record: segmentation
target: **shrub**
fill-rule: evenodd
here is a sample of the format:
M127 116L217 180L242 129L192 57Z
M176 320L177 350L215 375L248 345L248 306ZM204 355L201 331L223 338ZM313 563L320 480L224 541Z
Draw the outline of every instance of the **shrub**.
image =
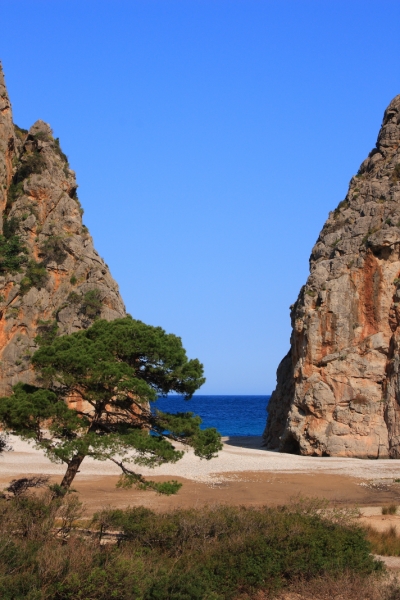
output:
M19 161L19 165L15 174L14 174L12 182L9 188L6 208L9 209L18 197L22 195L24 190L23 187L24 181L32 174L40 174L44 169L46 165L45 159L39 151L35 149L32 153L24 154L23 159Z
M0 273L15 272L20 272L22 265L27 262L27 249L22 242L20 237L16 235L10 235L10 231L7 231L8 238L4 235L0 235Z
M395 525L384 531L378 531L370 527L367 528L366 533L367 539L371 546L373 552L379 555L400 556L400 538L397 533Z
M48 142L52 141L53 139L52 135L44 131L38 131L37 133L33 134L33 136L32 137L37 140Z
M82 297L81 295L73 291L71 292L70 292L67 298L67 302L71 304L80 304Z
M6 206L7 209L11 208L12 204L16 201L18 197L22 196L24 192L24 182L20 180L17 184L12 182L9 188Z
M334 217L337 218L339 214L342 209L347 209L350 205L348 198L346 198L340 202L337 207L334 211Z
M77 279L75 275L72 275L70 279L71 286L72 285L76 285L77 281Z
M99 539L79 537L74 531L74 523L81 513L81 507L73 496L58 497L48 493L38 497L24 493L8 501L0 500L0 597L5 600L40 599L75 600L75 598L136 600L226 600L255 597L256 590L264 590L269 598L280 588L300 580L306 582L340 579L344 572L362 584L366 575L379 571L383 566L372 558L365 531L353 526L335 523L323 516L316 506L251 509L225 506L177 511L160 515L143 507L120 510L103 511L94 517L94 523L101 533L116 528L124 533L124 541L114 546L100 546Z
M395 166L391 176L392 181L396 182L400 180L400 163L399 163L395 165Z
M81 303L80 312L86 316L90 319L95 319L100 316L102 308L101 295L100 291L96 288L85 293L82 298Z
M10 218L4 218L3 221L3 234L6 239L8 239L15 235L17 230L18 230L19 224L19 219L14 216Z
M39 346L43 346L51 344L53 340L57 337L58 331L58 325L56 320L42 321L41 319L38 323L36 331L37 331L37 336L35 337L35 341Z
M49 236L44 243L40 246L40 256L43 257L43 264L47 264L53 261L59 264L63 263L67 257L67 254L65 250L63 241L60 236Z
M34 287L40 289L45 285L48 279L48 274L45 267L43 263L39 263L34 260L30 260L28 263L25 275L20 284L20 289L22 294L25 294L30 288Z
M59 138L55 138L54 141L54 149L57 154L61 159L62 161L66 163L67 167L69 164L68 158L67 156L62 150L60 144Z
M14 124L14 130L18 138L22 141L24 141L28 133L28 130L21 128L18 125Z
M13 178L13 183L17 183L21 182L26 179L32 174L40 174L44 169L46 165L44 158L40 152L36 150L30 153L23 155L24 159L20 161L20 164Z
M397 505L393 504L390 504L390 505L382 507L382 515L393 515L397 513Z

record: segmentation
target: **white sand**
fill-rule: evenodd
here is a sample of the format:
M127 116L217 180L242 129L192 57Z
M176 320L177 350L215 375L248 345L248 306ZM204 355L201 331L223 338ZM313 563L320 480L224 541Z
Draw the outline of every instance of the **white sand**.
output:
M250 471L293 473L303 472L316 474L323 473L346 475L363 479L371 479L400 478L400 460L383 459L379 460L368 460L348 458L309 457L273 452L261 448L261 438L224 438L224 447L217 458L209 461L199 459L189 450L181 460L175 464L169 464L153 469L136 467L138 471L145 475L160 475L177 476L198 481L209 482L224 478L222 473ZM63 475L66 466L53 463L31 445L10 435L10 443L13 448L13 452L6 452L0 455L0 477L16 477L25 474ZM80 474L84 476L117 475L121 472L118 467L109 461L101 462L86 458L82 464Z

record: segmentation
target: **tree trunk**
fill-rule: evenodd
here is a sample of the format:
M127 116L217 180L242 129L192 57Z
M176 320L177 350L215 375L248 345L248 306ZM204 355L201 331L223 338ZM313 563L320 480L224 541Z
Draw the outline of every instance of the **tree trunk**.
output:
M81 455L76 455L70 462L66 472L61 483L61 487L67 489L69 488L73 480L78 472L80 466L85 456Z

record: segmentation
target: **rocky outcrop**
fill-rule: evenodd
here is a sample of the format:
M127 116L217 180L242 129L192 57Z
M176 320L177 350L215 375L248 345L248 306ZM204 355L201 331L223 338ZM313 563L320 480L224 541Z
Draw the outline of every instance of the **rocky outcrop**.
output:
M67 158L62 152L58 139L54 139L50 125L38 120L28 132L13 125L11 109L0 65L0 200L2 236L0 236L0 395L8 394L14 384L20 381L35 382L29 359L40 341L50 340L52 336L70 333L89 326L98 317L110 320L125 316L125 308L116 285L106 264L93 247L93 241L87 229L82 223L82 210L77 194L77 185L74 172L70 169Z
M264 437L266 447L307 455L400 458L400 95L387 107L376 145L351 181L346 197L330 215L321 232L310 258L310 275L296 302L291 308L292 331L290 351L279 366L276 386L268 407L269 414Z

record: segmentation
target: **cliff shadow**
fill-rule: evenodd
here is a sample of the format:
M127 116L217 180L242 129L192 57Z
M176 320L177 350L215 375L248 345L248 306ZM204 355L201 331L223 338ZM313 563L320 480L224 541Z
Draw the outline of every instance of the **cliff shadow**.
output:
M262 435L258 436L235 436L223 437L222 440L225 445L243 448L262 450L267 451L267 448L263 445L264 441ZM270 452L272 450L268 450Z

